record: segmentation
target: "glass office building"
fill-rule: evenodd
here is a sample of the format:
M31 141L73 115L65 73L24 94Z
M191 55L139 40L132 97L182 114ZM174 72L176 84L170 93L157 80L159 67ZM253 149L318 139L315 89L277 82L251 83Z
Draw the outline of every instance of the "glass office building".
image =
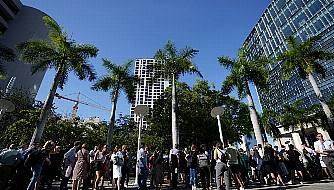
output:
M293 35L297 40L301 42L312 36L321 34L322 38L317 45L321 49L334 52L334 0L273 0L259 20L246 40L245 43L252 55L262 54L272 58L274 58L282 52L287 50L287 45L286 40L289 36ZM289 80L283 80L281 75L282 63L274 63L267 68L270 72L269 87L269 91L263 91L257 88L261 104L263 109L270 109L280 112L285 104L291 104L297 100L302 99L306 107L319 102L308 80L301 79L295 71ZM318 84L324 96L325 100L334 95L334 60L321 63L326 69L326 78L323 79L321 76L315 75Z

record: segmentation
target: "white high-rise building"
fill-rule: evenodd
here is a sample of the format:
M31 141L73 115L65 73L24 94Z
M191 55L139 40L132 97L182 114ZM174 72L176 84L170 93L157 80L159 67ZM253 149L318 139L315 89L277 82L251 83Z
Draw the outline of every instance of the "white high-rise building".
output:
M162 77L160 77L154 80L152 80L152 76L154 75L154 69L153 71L149 71L149 66L151 66L156 63L156 59L136 59L135 64L134 75L138 77L140 81L136 86L136 92L135 90L136 95L134 104L131 105L130 116L134 119L136 123L139 122L139 116L137 116L134 112L134 108L138 105L145 105L152 109L154 105L155 100L159 99L163 94L165 89L169 86L169 81ZM145 119L143 122L144 129L147 125Z

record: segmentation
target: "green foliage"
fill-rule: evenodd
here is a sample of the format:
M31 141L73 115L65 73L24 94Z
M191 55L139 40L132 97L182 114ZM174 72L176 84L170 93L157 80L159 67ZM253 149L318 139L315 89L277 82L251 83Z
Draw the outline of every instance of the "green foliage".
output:
M254 83L254 85L261 89L265 90L267 87L268 75L268 71L265 67L272 62L270 59L264 56L255 57L250 61L250 53L243 47L239 50L237 59L232 59L228 57L224 56L218 57L218 60L223 67L230 69L230 73L227 77L223 83L222 89L225 94L229 94L235 87L240 98L244 97L248 88L248 82Z
M107 75L102 77L94 84L92 88L94 90L98 90L109 91L113 98L114 97L119 95L120 91L124 91L125 92L129 102L131 103L134 99L135 95L135 86L134 86L138 81L138 80L132 73L131 68L133 64L133 61L131 60L122 65L118 65L114 64L109 60L107 59L103 59L103 66L107 69L108 73Z
M156 76L154 77L164 77L168 79L172 79L172 76L175 76L176 81L181 74L189 73L193 73L198 75L202 77L201 73L199 71L196 66L192 61L192 59L199 51L195 49L188 47L182 48L184 49L177 50L173 42L169 41L168 41L164 47L163 49L159 49L156 53L154 57L158 62L159 63L157 63L151 67L148 68L155 71L154 72Z
M7 47L2 44L0 44L0 80L2 80L6 79L6 72L4 68L3 67L2 62L10 62L14 61L14 60L16 56L13 50L13 49ZM0 36L2 35L1 33Z
M307 77L307 74L315 72L322 75L322 77L325 77L325 68L319 62L324 61L330 60L334 58L334 54L331 52L317 49L315 46L317 42L321 39L321 36L315 36L311 37L302 43L298 43L296 39L291 35L287 40L288 46L288 50L279 55L277 58L278 61L283 61L283 66L282 70L284 79L289 79L293 71L296 70L298 71L300 77L304 79Z
M242 134L248 134L252 128L249 117L247 105L235 99L225 96L220 92L213 89L209 86L207 81L198 80L191 89L186 83L177 83L177 91L179 96L178 103L178 111L179 115L178 120L178 124L180 127L180 147L188 147L191 143L202 144L212 143L219 140L219 133L216 118L210 117L211 109L217 106L226 105L226 111L221 118L223 137L232 142L239 141ZM152 142L165 149L169 149L171 146L171 132L170 128L171 118L171 103L167 103L171 101L171 93L170 89L167 89L164 97L155 102L155 106L151 114L147 117L150 126L148 130L143 133L149 135L151 140L148 139L148 142Z
M69 71L73 71L77 77L81 80L88 78L91 81L95 79L96 75L92 67L88 62L88 59L97 56L98 50L95 46L88 44L77 44L74 40L69 38L68 36L62 29L54 20L47 16L43 17L45 25L49 28L49 36L51 41L39 40L32 40L24 42L18 44L17 47L19 53L19 57L22 61L33 65L32 68L32 72L33 74L39 71L44 70L48 68L55 68L60 76L59 81L56 81L59 87L63 88L68 78Z
M329 127L328 121L325 114L322 110L321 104L320 106L316 104L306 108L302 106L302 100L298 100L293 103L294 104L289 105L285 105L283 112L284 113L279 116L279 121L286 130L290 128L291 127L293 131L297 128L304 129L304 127L310 124L314 126L320 127L328 131Z
M261 117L261 122L263 125L265 132L270 135L274 138L276 139L281 137L282 134L278 128L279 122L279 114L271 110L264 109L262 114Z

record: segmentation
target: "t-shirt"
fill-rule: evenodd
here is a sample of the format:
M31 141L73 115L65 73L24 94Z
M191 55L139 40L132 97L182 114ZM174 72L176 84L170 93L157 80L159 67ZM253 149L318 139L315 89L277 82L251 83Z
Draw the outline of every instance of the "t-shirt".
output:
M298 151L294 150L288 150L287 152L289 160L295 162L299 162L299 156L301 155Z
M221 159L223 154L226 154L226 150L222 150L218 148L217 147L214 151L214 159L215 159L217 163L222 162L222 160Z
M228 164L238 164L238 158L239 154L235 147L228 147L226 150L227 154L228 153L230 157L228 161Z
M315 152L319 152L321 157L324 157L328 155L325 154L321 154L325 151L323 150L327 150L324 144L325 143L323 143L319 140L315 142L314 141L314 146Z

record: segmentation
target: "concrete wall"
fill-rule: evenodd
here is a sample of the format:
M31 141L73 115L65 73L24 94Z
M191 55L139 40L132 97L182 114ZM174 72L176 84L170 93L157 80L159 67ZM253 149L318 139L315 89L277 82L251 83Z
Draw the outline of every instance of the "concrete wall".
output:
M47 15L46 14L34 8L26 6L22 6L20 11L17 14L14 19L8 22L8 28L0 39L0 43L4 44L6 46L11 48L15 48L18 43L26 41L32 39L48 39L48 30L44 24L42 17ZM25 64L20 61L16 59L13 63L4 63L3 65L7 73L8 78L4 81L0 81L0 89L4 90L10 78L14 76L16 79L13 87L15 88L28 90L35 97L39 89L41 83L44 77L45 71L37 73L33 75L31 73L31 65Z

